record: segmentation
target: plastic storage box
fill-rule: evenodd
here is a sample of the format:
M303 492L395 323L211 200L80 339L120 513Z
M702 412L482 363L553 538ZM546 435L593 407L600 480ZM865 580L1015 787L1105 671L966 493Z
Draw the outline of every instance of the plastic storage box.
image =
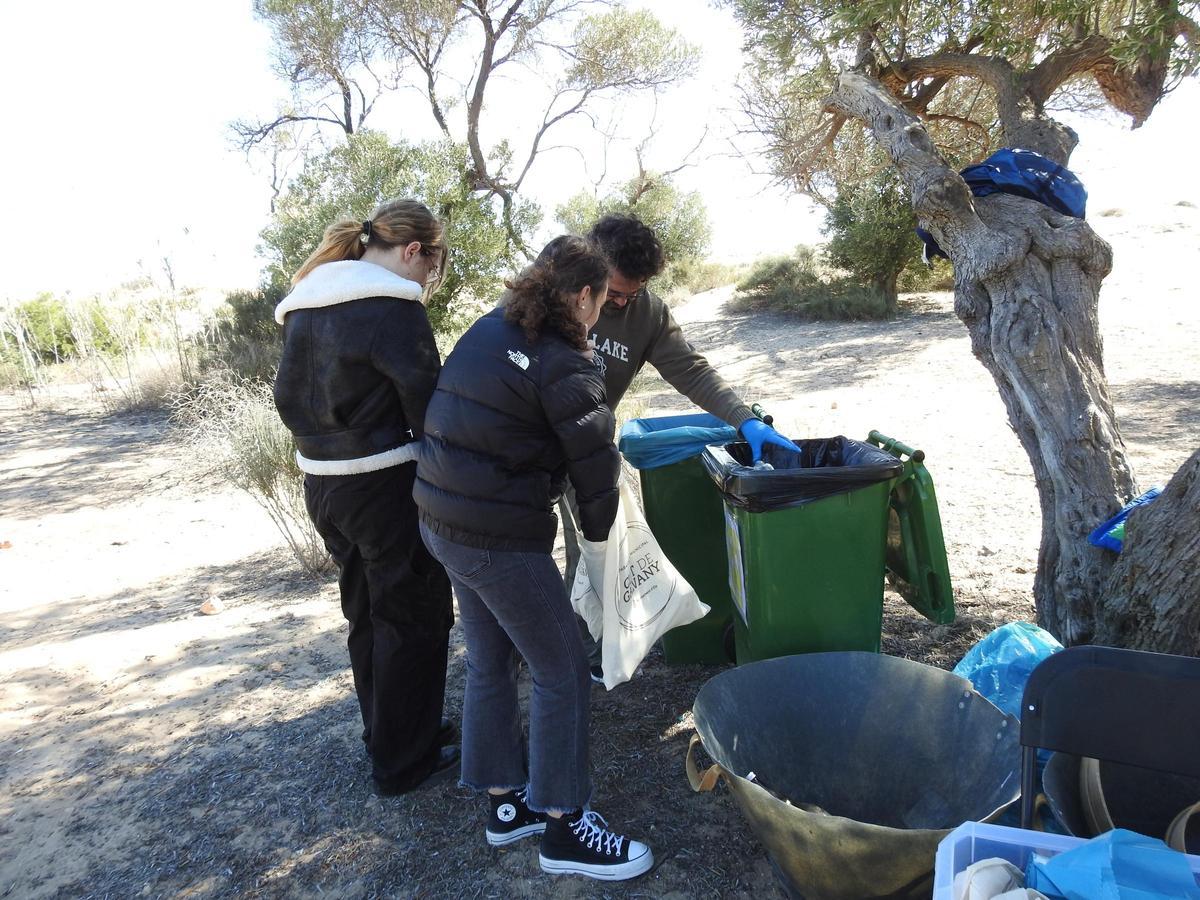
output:
M975 862L991 858L1004 859L1024 871L1032 855L1037 854L1048 858L1085 843L1085 839L1074 837L974 822L967 822L955 829L940 842L936 855L933 900L953 900L952 890L954 877ZM1200 856L1188 855L1187 860L1200 887Z

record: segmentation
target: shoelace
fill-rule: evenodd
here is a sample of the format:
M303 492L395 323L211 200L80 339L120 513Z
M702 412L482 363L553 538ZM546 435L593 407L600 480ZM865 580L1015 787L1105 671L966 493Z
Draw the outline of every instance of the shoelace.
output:
M603 852L607 855L619 855L626 838L616 834L607 829L607 822L598 813L589 810L584 812L580 819L572 824L573 833L590 849Z
M516 790L515 794L516 798L524 805L528 808L528 786Z

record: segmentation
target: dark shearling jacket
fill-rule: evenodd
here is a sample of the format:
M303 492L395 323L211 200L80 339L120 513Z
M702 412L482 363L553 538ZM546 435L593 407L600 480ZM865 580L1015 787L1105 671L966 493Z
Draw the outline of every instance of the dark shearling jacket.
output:
M274 399L282 420L294 436L298 452L297 461L303 471L320 475L343 475L374 471L415 459L426 410L440 371L439 355L424 306L420 303L421 287L377 265L359 260L324 263L306 276L277 308L276 319L284 324L284 348L274 387Z
M550 553L558 525L553 509L569 476L578 498L582 532L588 540L604 541L617 512L619 456L613 443L614 417L606 402L602 378L592 359L549 330L531 344L518 326L505 320L503 308L483 316L465 333L447 359L426 415L424 443L413 493L427 527L447 540L479 548Z

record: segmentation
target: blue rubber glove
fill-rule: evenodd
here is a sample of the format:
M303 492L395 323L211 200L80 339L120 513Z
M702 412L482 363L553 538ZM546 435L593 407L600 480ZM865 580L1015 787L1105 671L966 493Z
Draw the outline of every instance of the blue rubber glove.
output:
M744 439L748 442L751 448L753 457L752 462L756 463L760 461L764 444L768 443L791 450L797 449L793 443L778 433L775 429L756 418L749 418L739 426L739 430Z

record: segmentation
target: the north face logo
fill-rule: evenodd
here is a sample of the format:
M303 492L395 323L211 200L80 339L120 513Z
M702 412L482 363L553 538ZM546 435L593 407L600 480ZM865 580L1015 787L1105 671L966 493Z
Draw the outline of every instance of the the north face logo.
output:
M515 364L523 370L527 370L530 362L529 358L524 354L518 351L508 350L507 353L509 359Z

